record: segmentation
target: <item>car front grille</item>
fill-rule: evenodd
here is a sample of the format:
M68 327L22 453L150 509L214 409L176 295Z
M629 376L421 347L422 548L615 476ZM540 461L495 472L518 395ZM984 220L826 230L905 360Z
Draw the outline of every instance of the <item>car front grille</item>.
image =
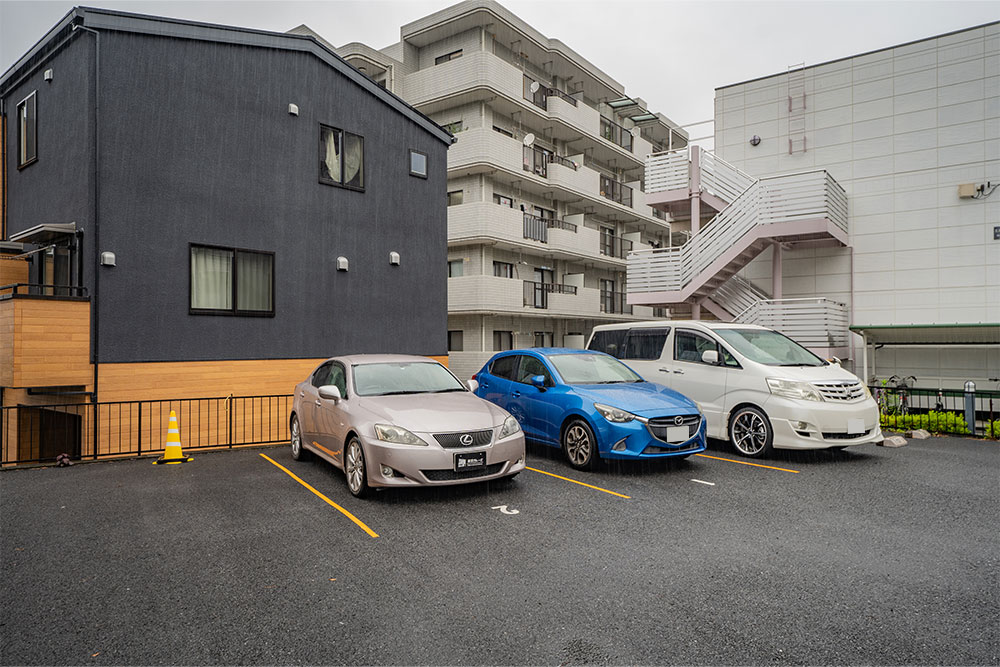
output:
M492 429L464 432L434 434L434 437L441 446L445 448L457 448L487 445L491 442L493 433ZM471 436L472 441L467 444L463 444L461 440L463 436Z
M863 438L871 434L873 430L867 430L861 433L852 434L844 433L822 433L823 440L850 440Z
M686 452L694 452L701 451L702 448L700 443L696 443L692 445L684 446L663 447L652 445L647 446L643 451L644 454L663 454L667 453L674 454L678 454Z
M421 472L428 480L435 481L450 481L482 477L493 475L499 472L505 464L503 462L472 469L459 471L448 469L421 470Z
M862 384L858 381L838 381L836 382L817 382L813 383L820 392L823 398L828 401L839 401L844 402L861 400L865 395Z
M649 419L646 425L649 432L654 438L663 442L667 442L667 428L677 426L688 426L688 438L694 437L697 433L700 427L701 421L701 415L682 415L681 423L676 423L676 417L672 416L666 417L659 417Z

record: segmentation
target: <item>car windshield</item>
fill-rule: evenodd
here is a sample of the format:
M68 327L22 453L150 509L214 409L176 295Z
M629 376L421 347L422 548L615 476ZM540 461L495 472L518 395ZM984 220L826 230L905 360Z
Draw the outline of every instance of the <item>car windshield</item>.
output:
M548 357L566 384L610 384L632 382L643 382L643 379L615 358L601 354L561 354Z
M744 356L756 362L772 366L825 366L826 362L783 334L770 330L746 329L718 329L713 331Z
M465 387L447 370L436 362L387 362L357 365L353 367L355 391L358 396L378 396L429 393L440 393L466 391Z

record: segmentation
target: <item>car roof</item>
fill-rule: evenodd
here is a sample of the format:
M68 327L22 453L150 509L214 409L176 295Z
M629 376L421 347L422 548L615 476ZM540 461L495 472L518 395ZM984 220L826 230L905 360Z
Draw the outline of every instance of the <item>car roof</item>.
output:
M660 320L656 321L650 321L599 325L594 327L593 331L645 328L661 328L683 326L700 326L710 330L733 329L749 329L768 330L768 328L758 325L734 322L726 322L710 320Z
M605 354L602 352L584 349L559 347L540 347L534 348L516 349L502 352L495 355L496 357L509 356L517 354L536 353L545 356L568 354Z
M354 355L346 355L328 358L327 361L339 361L348 365L360 365L382 363L419 362L434 363L440 363L433 359L428 357L416 355L392 354L356 354Z

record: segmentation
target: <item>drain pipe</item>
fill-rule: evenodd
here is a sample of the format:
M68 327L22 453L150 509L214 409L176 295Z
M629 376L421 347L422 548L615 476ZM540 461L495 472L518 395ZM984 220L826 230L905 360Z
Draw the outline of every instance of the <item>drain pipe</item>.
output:
M100 127L99 123L100 113L100 32L80 24L73 24L73 31L79 29L92 33L95 38L93 126L94 140L93 148L94 176L93 233L94 253L94 287L91 301L92 305L91 327L93 374L93 384L90 402L94 405L93 426L93 457L96 461L98 454L99 417L97 404L99 385L99 328L100 312L99 308L100 254Z

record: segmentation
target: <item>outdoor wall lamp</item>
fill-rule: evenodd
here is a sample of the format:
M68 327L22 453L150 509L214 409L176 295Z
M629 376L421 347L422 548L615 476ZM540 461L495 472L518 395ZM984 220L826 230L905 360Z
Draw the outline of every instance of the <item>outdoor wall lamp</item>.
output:
M291 102L288 106L288 111L289 115L295 116L299 116L299 109L297 105Z
M389 261L390 265L395 266L400 266L400 253L393 251L389 253Z
M100 256L100 262L101 266L114 267L116 266L116 256L114 252L108 251L103 251Z
M348 271L349 267L349 262L347 258L343 256L339 256L336 260L336 267L338 271Z

